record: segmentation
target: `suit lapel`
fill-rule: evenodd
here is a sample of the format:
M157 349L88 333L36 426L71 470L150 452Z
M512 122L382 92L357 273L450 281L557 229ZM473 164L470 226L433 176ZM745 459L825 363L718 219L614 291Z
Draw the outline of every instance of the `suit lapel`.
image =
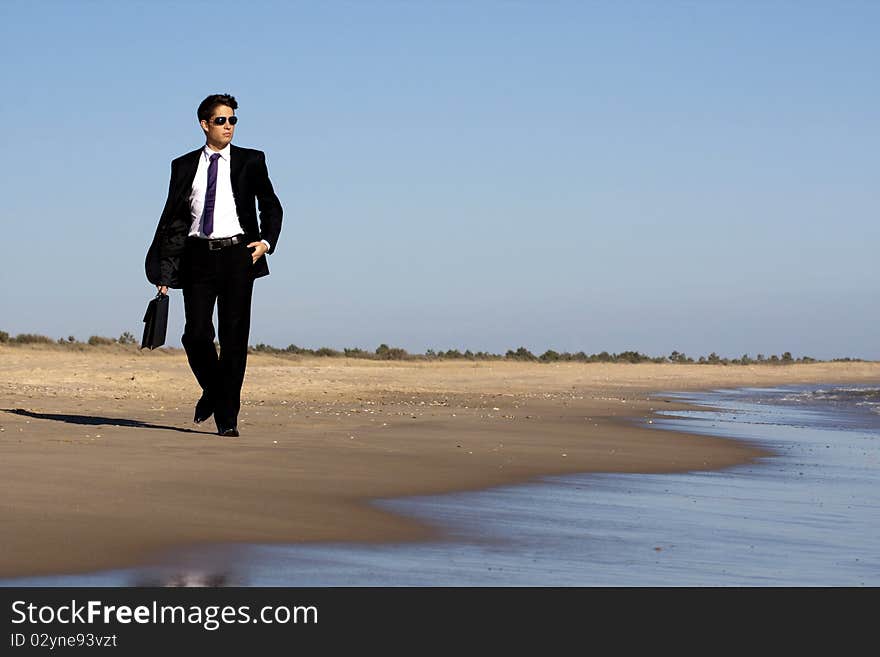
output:
M186 201L192 188L192 184L198 168L198 159L201 152L201 148L182 156L183 160L179 166L177 175L174 183L175 187L174 192L174 208L180 208L182 204Z
M200 148L187 154L181 168L181 180L180 178L181 189L187 191L191 190L193 181L197 171L199 158L203 148Z
M238 198L239 183L240 177L244 162L243 160L244 156L241 149L231 144L230 153L230 179L234 197Z

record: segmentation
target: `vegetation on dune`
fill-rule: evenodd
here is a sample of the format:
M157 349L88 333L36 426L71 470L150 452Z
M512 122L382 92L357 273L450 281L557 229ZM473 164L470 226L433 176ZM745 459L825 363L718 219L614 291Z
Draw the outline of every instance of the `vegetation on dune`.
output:
M727 358L712 352L706 356L691 357L675 349L667 356L650 356L634 350L611 353L604 351L591 354L581 351L574 353L556 351L550 348L540 355L536 355L524 346L507 350L505 354L495 354L490 352L452 349L444 350L427 349L424 354L409 353L405 349L382 343L373 351L355 347L339 350L328 347L312 349L290 344L284 349L260 343L248 348L251 353L264 353L283 356L313 356L333 358L343 357L377 360L417 360L428 361L451 360L488 361L513 361L543 363L578 362L585 363L667 363L707 365L785 365L797 363L836 362L863 362L863 359L848 357L823 361L807 356L796 358L788 350L779 355L772 354L768 357L760 353L753 357L745 353L740 358ZM72 335L65 338L54 339L44 335L24 333L11 337L8 332L0 331L0 344L14 345L37 344L54 344L79 348L118 345L138 347L139 342L133 334L127 331L116 338L93 335L84 343L79 341Z
M7 331L0 331L0 344L18 345L33 344L54 344L66 346L82 346L86 344L92 346L120 344L125 345L137 345L138 341L133 334L127 331L122 333L118 338L113 338L95 335L90 336L85 343L79 341L72 335L56 339L40 334L23 333L11 337Z
M296 355L345 357L378 360L468 360L474 361L501 360L544 363L567 362L600 363L641 363L646 362L661 363L740 365L766 364L777 365L823 362L808 356L797 358L787 351L780 355L765 356L760 353L754 358L746 354L739 358L725 358L712 351L708 356L690 357L683 352L673 351L669 356L650 356L637 351L630 350L617 353L602 352L590 354L580 351L575 353L561 352L549 349L539 356L522 346L509 350L503 355L490 352L452 349L446 350L427 349L424 354L409 353L404 349L381 344L374 352L358 348L346 348L340 351L329 348L309 349L292 344L285 348L278 348L262 343L250 348L252 353L266 353L278 355L292 354ZM861 362L862 358L837 358L832 362L843 361Z

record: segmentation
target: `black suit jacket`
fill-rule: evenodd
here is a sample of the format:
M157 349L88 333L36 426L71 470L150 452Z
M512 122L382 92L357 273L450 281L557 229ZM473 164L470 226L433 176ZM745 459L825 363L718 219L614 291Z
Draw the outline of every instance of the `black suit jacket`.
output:
M191 224L189 197L203 148L199 148L172 161L168 196L151 245L147 253L145 265L147 278L152 284L181 288L181 261L185 254L184 246ZM270 182L263 152L231 145L230 158L230 176L237 214L249 242L266 240L271 244L270 255L277 247L282 221L282 208ZM251 267L255 279L270 274L265 255ZM257 203L259 208L259 226L257 219Z

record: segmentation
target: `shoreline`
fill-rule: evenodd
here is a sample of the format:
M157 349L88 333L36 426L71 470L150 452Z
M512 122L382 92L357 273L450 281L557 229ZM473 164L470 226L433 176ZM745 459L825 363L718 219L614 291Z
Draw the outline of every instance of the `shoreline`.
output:
M344 542L387 543L443 538L442 530L377 509L371 500L477 490L530 481L542 476L587 472L661 473L724 468L770 455L744 442L655 429L649 424L653 411L690 407L661 397L664 392L791 383L880 382L879 363L838 363L777 366L733 366L632 364L412 363L311 358L297 360L252 354L243 395L241 438L229 442L190 422L196 386L182 356L150 353L76 352L63 357L55 349L0 348L0 474L2 481L0 578L80 573L151 564L171 552L215 544Z

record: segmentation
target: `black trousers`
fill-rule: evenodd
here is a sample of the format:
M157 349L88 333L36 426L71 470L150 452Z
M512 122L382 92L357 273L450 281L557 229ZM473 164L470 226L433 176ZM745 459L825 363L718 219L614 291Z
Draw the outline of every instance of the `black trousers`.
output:
M230 426L236 424L240 407L240 394L246 367L253 282L251 249L243 243L227 246L218 250L208 250L206 240L188 238L186 244L186 251L183 261L182 281L185 313L185 327L182 341L191 368L205 395L213 400L215 421L219 425ZM213 320L215 301L217 306L218 322L219 356L214 343L215 334Z

